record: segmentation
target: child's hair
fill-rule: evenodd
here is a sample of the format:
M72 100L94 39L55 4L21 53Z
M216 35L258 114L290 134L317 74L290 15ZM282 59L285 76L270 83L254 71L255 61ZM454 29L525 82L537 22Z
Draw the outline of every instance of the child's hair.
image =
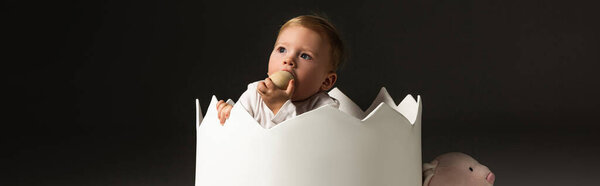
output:
M335 27L326 19L320 16L314 15L302 15L291 19L281 26L279 33L289 26L298 25L309 29L314 31L327 38L329 42L331 49L331 57L333 69L335 72L342 65L346 57L344 45L339 33Z

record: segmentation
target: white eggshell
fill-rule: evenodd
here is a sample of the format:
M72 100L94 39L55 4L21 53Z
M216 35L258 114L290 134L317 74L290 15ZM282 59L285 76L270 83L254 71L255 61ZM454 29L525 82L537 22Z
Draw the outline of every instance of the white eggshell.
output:
M196 186L235 186L239 185L252 186L342 186L381 186L386 185L409 186L422 186L421 133L421 99L409 95L397 106L383 87L380 93L372 104L372 108L365 112L339 90L329 93L340 101L340 109L329 106L321 107L287 120L269 129L262 128L250 114L240 104L235 104L225 125L221 125L217 117L216 103L217 99L213 96L204 118L197 101Z

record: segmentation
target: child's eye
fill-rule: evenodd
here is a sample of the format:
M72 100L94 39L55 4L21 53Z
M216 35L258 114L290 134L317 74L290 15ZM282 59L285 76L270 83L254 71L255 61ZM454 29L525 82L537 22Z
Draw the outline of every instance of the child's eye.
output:
M312 57L306 54L301 54L301 56L300 57L307 60L312 60Z
M282 47L280 47L276 50L280 53L282 53L286 52L286 49Z

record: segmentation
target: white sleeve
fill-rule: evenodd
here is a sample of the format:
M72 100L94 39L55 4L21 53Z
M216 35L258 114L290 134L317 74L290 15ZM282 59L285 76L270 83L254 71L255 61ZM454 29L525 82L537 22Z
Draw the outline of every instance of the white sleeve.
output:
M269 128L280 123L297 115L296 106L291 100L286 101L279 110L277 114L273 114L273 113L264 103L260 95L257 90L257 86L260 81L252 83L248 85L248 89L241 95L237 102L248 111L248 112L259 124L265 128Z
M258 110L257 109L257 104L256 102L258 101L256 89L256 83L252 83L250 84L249 84L247 89L239 98L237 103L239 103L244 109L248 111L249 114L254 118Z
M296 106L290 101L292 100L287 100L284 104L275 115L271 121L275 124L279 124L279 123L284 121L295 116L296 116Z

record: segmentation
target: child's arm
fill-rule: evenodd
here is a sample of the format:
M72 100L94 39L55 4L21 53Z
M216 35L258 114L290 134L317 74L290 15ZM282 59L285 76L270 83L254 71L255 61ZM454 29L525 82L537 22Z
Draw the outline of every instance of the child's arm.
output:
M290 80L288 83L287 89L283 90L276 87L270 78L266 78L264 81L260 82L257 87L257 91L260 95L267 106L274 113L272 114L276 114L279 110L287 101L291 99L294 92L294 79Z
M230 112L233 106L230 104L229 104L222 100L219 100L219 101L216 106L218 113L218 117L220 121L221 124L223 125L225 121L229 116L230 114Z

